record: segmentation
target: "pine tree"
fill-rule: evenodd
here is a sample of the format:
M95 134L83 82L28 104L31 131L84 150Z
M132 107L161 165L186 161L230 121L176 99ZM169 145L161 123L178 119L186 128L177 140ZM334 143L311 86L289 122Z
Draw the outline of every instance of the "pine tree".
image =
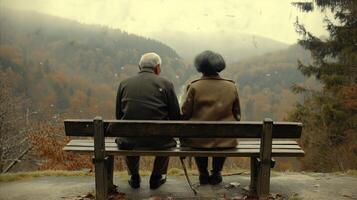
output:
M357 163L357 105L357 95L353 91L357 92L357 1L353 0L315 0L312 2L298 2L292 3L304 12L309 12L315 9L319 9L323 11L330 10L335 20L325 18L326 28L330 36L326 39L318 38L308 31L302 23L297 20L296 25L296 30L302 37L298 43L306 49L310 50L313 60L312 64L306 65L298 60L298 67L302 74L309 77L313 76L322 83L322 89L318 91L311 90L298 86L293 87L293 91L300 93L304 93L306 97L303 103L297 105L294 112L289 116L293 120L298 120L304 122L304 133L301 141L307 153L303 161L304 168L316 171L322 171L345 170L357 167Z

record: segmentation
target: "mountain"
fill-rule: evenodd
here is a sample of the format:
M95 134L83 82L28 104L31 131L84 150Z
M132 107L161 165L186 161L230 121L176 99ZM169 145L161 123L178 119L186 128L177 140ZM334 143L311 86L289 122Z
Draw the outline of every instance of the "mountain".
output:
M279 84L282 88L286 88L290 87L292 83L302 82L305 78L300 72L297 68L297 61L299 60L304 63L312 62L310 52L305 50L300 45L295 44L288 47L288 48L264 54L264 55L247 58L243 59L239 62L228 65L227 69L224 72L225 75L232 79L237 81L242 86L248 85L252 85L253 87L260 88L267 87L274 88L274 84Z
M265 117L270 117L276 120L283 120L289 112L302 97L291 92L291 87L295 84L304 85L310 88L319 89L319 83L313 78L305 78L298 69L298 60L304 63L312 63L310 52L295 44L285 49L264 54L264 55L243 59L242 61L229 65L222 75L236 81L240 92L241 102L245 119L254 120L261 120Z
M120 81L139 72L137 65L142 53L155 51L162 57L163 63L162 71L164 76L172 81L177 87L184 82L185 66L176 52L168 46L158 41L127 33L121 30L95 25L88 25L65 19L29 11L20 11L1 8L0 23L0 72L5 73L10 79L15 80L12 84L15 94L24 94L31 102L29 106L32 110L48 108L47 110L54 110L59 113L80 113L94 115L113 116L116 89Z
M180 59L176 52L168 46L158 41L127 33L121 30L95 25L88 25L65 19L29 11L18 11L2 8L0 21L1 31L1 45L14 45L21 49L22 53L27 57L40 62L49 61L52 68L57 69L57 68L64 69L69 73L79 73L99 81L115 80L114 74L128 73L132 72L126 70L126 65L134 65L134 71L137 71L137 63L143 53L153 51L157 52L162 58L164 66L168 65L165 75L170 77L176 73L169 70L175 70L182 66Z
M150 36L164 42L174 48L183 59L191 64L197 54L205 50L212 50L220 53L225 57L226 62L231 63L237 62L244 58L261 55L270 52L287 48L289 45L278 41L260 36L240 33L230 33L222 32L214 35L210 34L203 34L201 35L193 33L187 33L176 31L167 31L163 32L151 33Z

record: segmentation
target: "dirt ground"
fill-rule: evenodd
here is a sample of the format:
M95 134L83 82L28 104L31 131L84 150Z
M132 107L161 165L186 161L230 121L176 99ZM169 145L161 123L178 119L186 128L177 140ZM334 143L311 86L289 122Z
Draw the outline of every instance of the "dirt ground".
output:
M357 199L357 176L352 176L331 174L315 173L277 173L272 176L271 181L271 193L274 195L278 194L283 196L284 199L291 199L298 200L303 199L320 200L342 200ZM219 199L242 199L249 183L249 175L236 175L232 176L224 176L224 182L218 186L200 186L197 184L198 180L197 176L190 177L195 184L199 194L195 196L189 187L184 176L172 176L168 177L167 183L156 190L149 190L148 177L142 177L142 181L141 188L135 190L130 188L127 183L127 180L121 177L115 177L115 184L119 186L118 191L124 193L127 199ZM0 200L61 200L74 198L90 193L94 193L94 179L92 176L70 177L59 177L48 176L8 182L0 182Z

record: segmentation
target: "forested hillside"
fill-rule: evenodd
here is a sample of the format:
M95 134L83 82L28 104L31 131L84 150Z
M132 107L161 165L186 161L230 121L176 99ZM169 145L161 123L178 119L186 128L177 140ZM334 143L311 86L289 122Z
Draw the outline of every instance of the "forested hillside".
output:
M291 92L291 87L294 85L303 85L310 88L318 88L319 86L313 77L309 79L303 76L297 69L297 59L304 63L311 63L311 58L310 53L297 45L292 45L289 48L269 53L259 56L245 59L238 63L230 65L223 75L234 80L238 83L239 88L244 119L249 120L261 120L265 117L270 117L275 120L283 120L287 114L302 97Z
M9 10L2 8L0 22L1 29L0 52L0 70L6 73L9 78L14 81L13 86L16 94L23 94L30 99L28 107L32 110L42 110L46 107L51 107L59 113L74 113L78 116L91 116L95 114L113 117L113 111L116 88L120 80L137 73L138 69L137 64L140 57L144 52L155 51L163 58L163 74L177 86L182 84L184 67L179 57L173 49L157 41L127 33L122 31L94 25L88 25L42 14L31 12Z

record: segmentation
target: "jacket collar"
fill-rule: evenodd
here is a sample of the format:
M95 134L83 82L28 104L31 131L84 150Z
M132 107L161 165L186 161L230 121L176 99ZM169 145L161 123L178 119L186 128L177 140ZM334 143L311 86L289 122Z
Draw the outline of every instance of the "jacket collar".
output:
M154 73L154 69L150 67L145 67L141 68L141 69L139 73L146 73L144 72L149 73Z
M204 80L208 79L221 80L222 79L219 75L218 73L217 75L207 76L203 75L200 79L204 79Z

